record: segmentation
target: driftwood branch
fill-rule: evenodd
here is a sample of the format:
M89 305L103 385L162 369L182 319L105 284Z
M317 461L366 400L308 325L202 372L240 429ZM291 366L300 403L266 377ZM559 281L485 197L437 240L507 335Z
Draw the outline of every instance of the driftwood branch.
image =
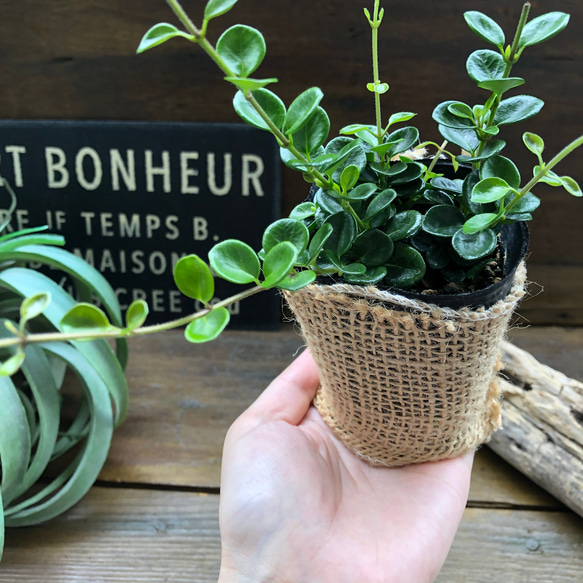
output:
M583 384L539 362L529 353L507 342L503 345L502 356L504 364L502 387L504 398L502 404L503 428L494 433L488 445L499 455L578 514L583 516Z

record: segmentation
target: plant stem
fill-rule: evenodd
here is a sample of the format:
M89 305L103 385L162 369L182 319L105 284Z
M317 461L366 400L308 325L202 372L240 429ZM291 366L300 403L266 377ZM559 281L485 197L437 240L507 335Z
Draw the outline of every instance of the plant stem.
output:
M227 306L265 290L262 286L258 285L216 303L209 309L204 309L181 318L159 324L141 327L126 333L121 329L108 330L100 332L92 332L65 333L57 332L30 334L16 337L0 339L0 349L12 346L34 344L46 342L105 339L128 338L150 334L177 328L186 325L195 320L205 316L214 309Z
M432 171L436 164L439 158L444 151L447 146L448 142L447 140L443 140L445 141L439 147L428 168L427 167L426 175L427 175Z
M538 171L533 177L519 192L516 197L506 208L506 213L524 196L529 193L532 188L556 165L577 148L583 145L583 134L565 147L551 159L551 161Z
M372 53L373 75L373 82L375 86L380 83L378 57L378 30L380 23L378 16L379 6L379 0L375 0L373 15L373 19L370 23L372 31ZM381 109L380 94L376 91L374 91L375 109L378 145L381 144L383 133L381 113Z

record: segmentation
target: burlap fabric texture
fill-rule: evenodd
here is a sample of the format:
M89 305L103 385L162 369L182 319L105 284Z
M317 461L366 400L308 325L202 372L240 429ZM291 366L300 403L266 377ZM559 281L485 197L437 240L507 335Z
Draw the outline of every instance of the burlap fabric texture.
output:
M314 402L325 421L345 445L373 465L397 466L455 457L487 441L492 432L500 426L499 388L497 378L500 348L511 314L524 293L526 270L523 263L517 269L510 294L489 308L451 310L369 287L342 285L311 285L296 292L284 292L319 369L321 385Z

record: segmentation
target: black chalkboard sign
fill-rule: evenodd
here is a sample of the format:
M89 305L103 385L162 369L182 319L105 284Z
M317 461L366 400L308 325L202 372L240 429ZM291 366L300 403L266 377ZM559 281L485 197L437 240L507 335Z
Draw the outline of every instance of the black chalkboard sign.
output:
M259 251L263 229L278 216L280 204L280 163L277 145L270 134L242 124L152 123L146 122L26 121L0 121L0 174L12 184L19 204L10 225L11 230L47 224L51 231L65 235L67 249L81 256L101 271L114 288L123 308L136 298L144 298L150 306L149 322L159 322L191 313L197 306L176 289L172 276L173 266L180 257L194 252L205 259L212 244L228 238L241 239ZM275 292L263 293L232 306L231 328L267 329L276 327L280 317L279 300ZM217 279L216 299L223 299L244 289ZM0 204L0 209L6 209L10 202L7 196Z

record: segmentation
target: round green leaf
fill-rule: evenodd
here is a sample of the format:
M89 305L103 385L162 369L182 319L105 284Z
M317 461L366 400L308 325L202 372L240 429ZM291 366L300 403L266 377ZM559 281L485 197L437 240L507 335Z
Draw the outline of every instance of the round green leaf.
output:
M449 142L456 145L466 151L471 153L476 150L480 143L477 137L475 129L467 129L451 128L440 124L438 127L440 134Z
M363 264L368 268L379 266L385 264L389 259L393 251L394 245L392 239L381 231L377 229L371 229L360 234L356 239L350 251L350 257Z
M294 274L289 275L279 282L276 287L280 289L291 291L295 291L307 286L314 282L316 278L316 272L309 270L305 270Z
M21 324L38 316L44 311L51 301L51 295L47 292L41 292L25 299L20 306L20 314Z
M318 106L323 97L323 92L318 87L313 87L306 90L296 97L289 107L285 118L284 131L287 135L292 135L305 125Z
M485 160L481 170L481 178L499 178L503 180L511 187L517 189L520 187L521 179L520 172L514 163L509 159L500 155L495 155ZM484 201L475 201L479 203Z
M371 201L366 210L365 221L369 221L387 209L396 197L397 193L392 189L385 189L374 197Z
M472 80L478 83L490 80L503 79L506 65L502 56L499 53L486 49L474 51L470 54L466 62L466 69L468 74Z
M256 79L248 78L243 78L227 76L223 79L235 85L239 89L244 92L249 91L253 92L266 86L270 84L278 82L277 78Z
M512 213L530 213L534 211L539 207L541 202L539 198L533 194L529 192L521 197L517 203L512 206Z
M394 286L400 288L407 288L423 278L426 271L426 266L422 256L417 250L410 246L402 243L396 243L393 253L386 267L387 271L384 281L387 285Z
M533 153L538 156L542 155L545 146L542 138L536 134L528 132L525 132L522 137L524 143L529 150Z
M142 326L146 320L149 312L148 304L144 300L140 299L132 302L127 309L125 317L126 323L126 329L130 331L134 330Z
M471 108L467 104L460 102L452 102L447 106L448 111L457 117L466 118L470 120L474 120L474 114Z
M208 0L204 12L204 20L210 20L219 16L227 12L235 5L238 0Z
M0 365L0 377L4 377L11 376L19 371L25 359L25 354L23 350L19 350L6 360Z
M479 203L487 203L494 202L503 198L511 191L511 187L504 179L496 177L490 177L479 181L474 187L471 196L472 202Z
M261 267L257 255L249 245L237 240L229 239L215 245L209 252L209 260L212 270L220 277L232 283L243 284L257 282Z
M110 323L105 313L95 305L87 303L78 303L72 309L67 312L61 320L60 325L62 331L67 334L76 333L86 333L84 334L98 333L116 329Z
M359 169L356 165L351 164L345 167L342 171L340 179L340 185L343 192L345 192L353 188L353 187L357 182L360 174Z
M408 126L395 131L386 137L386 142L394 142L394 145L384 153L390 158L411 148L419 141L419 131L416 127Z
M459 129L475 128L475 123L470 119L459 117L451 113L448 109L449 105L457 102L451 101L447 101L438 105L434 110L432 116L437 123L450 128Z
M485 160L498 153L503 150L506 145L506 142L502 140L492 140L487 142L485 147L482 150L480 154L475 156L471 156L461 155L457 157L458 162L476 162L480 161Z
M216 52L223 60L229 69L236 75L242 77L247 77L256 70L261 63L265 55L266 49L265 41L261 33L257 30L248 26L238 24L227 29L219 38L216 45Z
M200 258L196 255L192 254L181 258L176 264L173 273L175 283L180 291L189 298L201 301L205 304L209 302L213 297L215 289L214 278L207 264Z
M374 285L381 281L385 276L388 270L383 265L368 269L364 274L345 274L344 279L346 282L358 285Z
M507 77L509 78L499 79L486 80L478 83L478 87L492 92L501 95L511 89L515 88L524 84L525 82L524 78L514 77Z
M496 213L481 213L470 218L464 223L463 228L464 233L469 234L473 234L488 228L494 224L499 217Z
M330 129L330 121L326 112L322 107L318 106L307 120L306 124L293 135L293 144L298 150L303 152L307 155L315 151L324 144L328 137Z
M423 219L422 226L424 231L439 237L452 237L462 226L464 221L464 217L460 210L450 205L437 205L430 208L426 213Z
M395 242L415 235L420 229L423 222L423 217L420 212L413 210L398 212L390 220L385 228L385 233Z
M377 185L373 183L367 182L359 185L350 190L344 198L351 201L359 201L366 200L369 198L377 191L378 187Z
M141 53L147 50L163 43L172 38L179 37L183 37L189 40L195 40L193 36L181 31L171 24L165 23L160 23L155 25L146 32L139 45L136 52Z
M574 196L579 197L583 196L583 193L579 185L572 177L566 176L562 176L560 179L562 185L568 193Z
M283 241L274 246L266 255L263 264L263 272L265 279L261 284L262 288L269 289L275 286L290 273L298 257L298 251L296 247L288 241Z
M314 203L310 202L303 202L296 206L290 213L289 218L299 221L311 217L315 214L316 210Z
M398 112L391 115L388 122L387 128L396 123L400 123L408 121L418 114L411 112Z
M286 241L292 243L300 254L306 248L309 240L309 232L306 226L299 220L289 219L281 219L271 224L265 231L262 240L262 244L266 254L274 247L280 243Z
M493 252L497 244L497 236L493 230L488 229L471 234L465 233L461 229L452 237L452 245L454 249L463 259L471 261L479 259L488 255Z
M521 34L519 42L519 47L525 47L540 43L554 36L566 27L570 18L568 14L561 12L551 12L535 18L526 24Z
M284 103L278 96L269 90L260 88L253 92L253 97L265 112L271 121L280 129L283 127L286 112ZM268 125L245 97L241 91L237 91L233 101L233 106L236 112L244 121L253 126L265 130L270 131Z
M324 244L324 248L330 250L338 256L342 256L352 245L357 235L358 231L356 222L352 215L345 211L341 211L327 218L324 224L330 224L334 230Z
M211 310L208 314L189 323L185 330L185 336L186 340L192 343L202 343L216 339L229 323L230 317L229 311L224 307L219 307Z
M526 120L538 114L544 105L544 102L536 97L524 95L517 95L501 101L496 113L494 121L495 125L502 125L511 124Z
M471 30L484 40L493 44L501 49L504 45L505 41L505 36L501 27L492 19L484 14L477 11L468 11L464 13L464 17Z
M332 235L333 230L333 226L328 223L324 223L313 236L309 244L308 250L309 256L309 262L313 261L317 258L324 246L329 237Z

